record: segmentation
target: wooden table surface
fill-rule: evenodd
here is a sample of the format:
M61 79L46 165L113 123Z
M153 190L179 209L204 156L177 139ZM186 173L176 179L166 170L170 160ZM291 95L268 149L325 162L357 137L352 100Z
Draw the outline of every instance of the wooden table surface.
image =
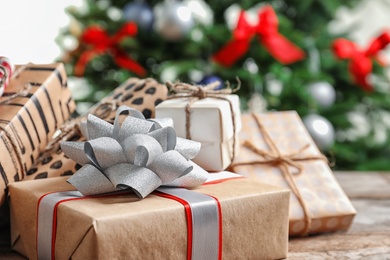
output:
M288 260L303 259L311 259L309 260L321 259L390 259L390 173L368 172L336 172L335 175L343 189L350 198L358 213L350 229L346 232L342 232L312 236L303 238L290 238ZM16 253L11 251L7 242L7 235L2 232L0 235L0 259L9 259L13 260L22 259L26 259Z
M289 243L289 250L288 259L341 259L390 259L390 173L385 173L373 172L369 173L349 172L336 172L336 177L358 212L351 227L347 232L313 236L305 238L299 238L291 239Z

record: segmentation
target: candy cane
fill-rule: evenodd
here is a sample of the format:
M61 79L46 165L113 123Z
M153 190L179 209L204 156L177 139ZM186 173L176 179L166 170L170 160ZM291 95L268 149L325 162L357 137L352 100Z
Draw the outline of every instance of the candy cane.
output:
M0 96L2 95L5 89L9 84L10 79L14 70L14 66L7 57L0 56Z

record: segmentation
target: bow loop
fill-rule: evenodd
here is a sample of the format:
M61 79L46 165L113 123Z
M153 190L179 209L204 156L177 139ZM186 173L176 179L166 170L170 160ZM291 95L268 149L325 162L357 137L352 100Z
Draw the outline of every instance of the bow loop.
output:
M164 152L175 149L177 141L176 133L173 127L164 127L151 132L148 135L152 137L156 140L158 141Z
M175 150L177 151L181 154L188 160L195 158L195 157L198 153L201 147L201 144L198 142L182 138L178 137L177 136Z
M233 32L233 38L239 41L248 41L255 35L256 31L256 27L250 25L246 17L245 11L241 10L239 16L237 23L237 25Z
M90 161L84 151L84 143L80 142L76 142L69 141L65 142L61 142L61 150L71 159L77 163L81 165L85 165L89 163Z
M99 48L99 47L103 48L109 45L110 45L110 40L109 36L101 27L97 26L91 26L85 30L81 36L81 41L85 42L85 43Z
M373 86L368 82L368 76L372 71L372 58L376 58L382 63L378 56L380 51L384 49L390 42L390 32L386 31L371 41L369 45L366 50L360 50L355 43L345 39L340 38L335 40L332 45L332 49L334 54L337 58L349 60L349 71L355 83L363 88L363 90L370 92L374 90Z
M163 153L163 150L160 144L152 137L146 135L140 134L135 134L130 136L121 144L125 152L126 157L129 162L138 166L146 167L149 163L153 161L159 154Z
M132 117L127 117L124 121L121 127L119 129L119 125L114 125L115 132L114 133L114 138L115 138L120 142L135 134L147 134L153 130L154 128L154 123L146 120L142 120L138 118ZM118 132L117 136L116 132Z
M162 183L161 179L152 171L147 168L138 166L131 164L124 163L114 165L106 170L105 173L115 188L114 190L122 190L130 188L141 198L145 197L156 189L163 184ZM128 173L131 172L131 174Z
M256 32L263 36L267 37L267 36L278 33L278 24L279 24L277 16L275 12L272 7L267 5L258 13L259 21L259 22L256 28Z
M91 114L89 114L87 118L87 121L85 125L85 123L81 123L80 125L82 130L82 132L87 133L86 137L88 137L88 139L95 139L99 137L112 137L113 125L105 121L103 121L99 118Z
M208 173L188 160L197 154L200 150L200 143L188 140L177 140L176 133L171 126L161 127L158 122L145 121L142 114L128 107L120 106L118 110L114 125L97 121L102 120L96 117L89 117L86 126L89 137L97 137L84 143L70 142L62 142L61 147L66 155L84 166L67 181L77 188L83 195L92 195L104 192L111 192L119 189L132 188L136 194L143 198L161 185L174 185L183 187L196 186L207 180ZM119 116L123 114L128 114L122 126L119 123ZM99 129L95 126L99 126L105 129ZM169 120L161 120L166 122Z
M103 171L110 166L116 164L121 163L126 161L121 145L114 139L106 137L101 137L96 139L90 140L84 143L84 152L91 163L97 168Z
M252 143L247 140L245 140L243 144L243 146L251 150L255 153L263 157L265 159L262 161L258 161L258 163L268 163L278 165L283 164L287 164L291 166L292 167L297 169L299 174L302 170L302 166L295 161L294 160L294 156L296 155L303 150L302 148L295 152L291 154L283 155L280 153L278 149L266 150L259 149L252 144ZM308 148L308 146L303 146L304 149Z
M170 150L169 152L163 153L155 160L148 167L159 176L163 184L169 183L180 177L189 173L194 169L191 163L183 157L179 156L178 152L174 150Z
M390 32L386 32L388 31L384 32L371 42L371 43L365 52L366 56L373 56L377 55L379 51L383 50L390 42Z
M258 15L259 19L258 24L254 26L250 25L243 10L240 13L236 28L234 30L232 39L220 50L213 55L213 60L222 65L228 67L232 66L236 61L245 55L249 48L251 39L257 34L260 42L274 58L283 64L290 64L301 60L306 56L302 50L287 39L278 32L278 19L273 9L269 4L260 9Z
M113 35L114 36L110 39L110 43L113 44L119 44L124 38L129 36L132 37L136 35L138 31L135 23L127 23L122 27L121 27L119 31Z
M116 189L115 185L110 181L106 175L102 173L99 169L94 166L90 164L85 164L78 170L76 174L72 176L71 184L84 195L87 196L98 194L106 193L115 191ZM90 182L85 181L86 179L91 180ZM99 185L94 185L95 183L99 183Z
M334 41L332 45L332 49L334 53L336 56L337 57L341 59L349 59L353 57L358 51L358 48L355 43L345 39L338 39Z
M128 22L121 27L118 32L111 36L102 28L96 25L90 27L85 30L81 36L80 41L81 42L86 44L88 48L80 57L75 66L74 72L76 76L83 76L85 71L86 66L94 57L108 53L112 55L114 60L117 65L135 73L139 76L143 76L146 74L146 70L139 64L127 55L120 47L121 41L126 37L134 37L137 33L137 28L136 24L132 22Z

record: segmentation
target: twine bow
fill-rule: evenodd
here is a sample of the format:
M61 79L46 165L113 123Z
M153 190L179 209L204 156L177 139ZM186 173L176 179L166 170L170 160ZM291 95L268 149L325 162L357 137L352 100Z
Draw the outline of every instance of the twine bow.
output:
M162 119L146 120L140 111L124 106L118 108L114 124L112 125L92 115L88 116L87 124L81 124L81 131L85 134L88 141L84 142L61 142L61 148L66 155L83 166L67 180L84 195L93 195L131 188L140 198L144 198L153 191L162 185L184 187L194 187L200 185L207 180L208 173L190 160L196 156L200 150L200 143L176 137L174 129L166 124L172 124L172 120ZM119 116L123 114L128 115L120 127Z
M248 165L267 164L271 164L279 167L283 175L291 190L297 198L303 210L305 218L305 228L302 235L306 235L309 234L312 220L311 214L307 207L305 202L294 180L294 175L298 175L302 173L303 167L299 162L302 162L310 160L328 160L323 155L319 155L300 157L297 156L300 154L310 146L308 143L299 149L289 154L282 154L277 147L255 114L251 114L262 135L266 144L271 150L265 150L259 149L246 139L242 145L255 153L263 157L264 158L253 161L234 163L230 166L233 170L236 166ZM293 173L290 168L296 169L297 171Z
M374 39L372 41L366 50L360 49L354 42L344 39L340 38L335 40L332 45L333 52L336 57L341 59L345 59L349 60L349 71L355 83L361 86L365 91L369 92L373 91L373 86L368 82L367 77L372 71L372 58L378 58L378 53L386 47L390 42L390 32L386 31Z
M213 60L222 65L227 67L231 66L249 50L251 39L258 34L260 42L274 58L283 64L290 64L302 60L305 56L304 52L298 47L278 32L278 19L272 7L268 5L260 9L258 14L259 20L258 24L254 26L250 25L246 17L245 11L241 10L236 27L233 32L233 37L223 48L213 55Z
M190 110L193 103L199 100L206 98L214 98L227 101L229 104L233 127L233 136L232 153L231 160L235 157L236 129L235 113L233 105L231 101L223 95L231 94L237 92L240 88L241 84L240 80L236 77L238 84L236 88L232 89L228 81L226 84L227 88L223 89L215 90L220 84L220 82L213 82L205 86L199 85L193 85L181 82L173 84L172 82L168 81L166 84L170 90L176 93L166 99L190 98L185 108L186 116L185 128L186 130L186 139L191 140L191 134L190 130L191 124L191 112Z
M102 28L98 26L92 26L86 29L83 33L81 37L80 41L87 44L90 48L81 55L78 61L75 66L74 71L76 76L80 76L84 75L86 64L96 56L104 54L108 52L112 55L115 62L119 67L125 68L135 73L139 76L145 76L146 72L144 68L134 60L127 55L120 47L120 42L126 37L132 37L136 35L137 31L137 27L135 23L129 22L124 25L119 31L112 36L109 36L106 31Z

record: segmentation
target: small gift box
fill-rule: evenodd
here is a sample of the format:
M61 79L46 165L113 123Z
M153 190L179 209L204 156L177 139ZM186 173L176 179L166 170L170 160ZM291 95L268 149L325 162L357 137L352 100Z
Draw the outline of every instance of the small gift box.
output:
M295 110L286 112L273 112L261 114L246 114L242 116L243 127L240 134L241 146L240 155L236 157L230 170L245 176L252 177L270 184L291 189L289 235L294 236L341 230L346 230L351 224L356 212L353 206L339 185L327 163L326 158L320 153Z
M200 143L177 137L169 119L146 120L139 111L121 106L118 110L113 125L91 115L81 129L88 141L84 142L63 142L61 146L66 155L80 163L82 167L66 181L64 177L16 183L10 186L12 244L14 249L31 259L49 259L55 257L62 259L234 259L245 257L249 259L279 259L287 256L289 191L245 179L230 173L210 175L190 160L196 156L200 149Z
M67 76L63 64L57 62L56 64L40 65L29 64L21 66L17 66L8 86L0 100L0 168L2 179L0 186L0 204L4 203L6 186L10 183L22 180L26 177L27 171L35 162L38 157L52 137L56 130L62 123L68 119L75 109L75 104L71 96L71 93L67 86Z
M92 114L108 122L113 123L118 106L126 105L141 111L146 118L154 117L155 111L155 106L167 98L168 91L166 86L158 83L156 80L150 78L144 79L130 78L118 87L110 94L89 110L88 114ZM79 123L88 117L84 115L66 122L60 127L61 134L51 141L44 152L31 168L28 169L26 180L72 175L81 167L76 162L67 157L61 150L59 145L61 141L67 140L76 141L84 141L85 139L80 132Z
M238 153L238 134L241 128L240 108L239 97L233 94L227 94L235 91L230 89L217 90L213 90L214 85L204 87L200 86L195 86L181 83L176 85L171 84L171 87L177 94L168 97L168 99L160 104L156 107L156 117L169 117L173 119L175 129L178 136L197 141L201 143L201 152L192 160L208 171L218 171L225 170L231 163L233 159Z

